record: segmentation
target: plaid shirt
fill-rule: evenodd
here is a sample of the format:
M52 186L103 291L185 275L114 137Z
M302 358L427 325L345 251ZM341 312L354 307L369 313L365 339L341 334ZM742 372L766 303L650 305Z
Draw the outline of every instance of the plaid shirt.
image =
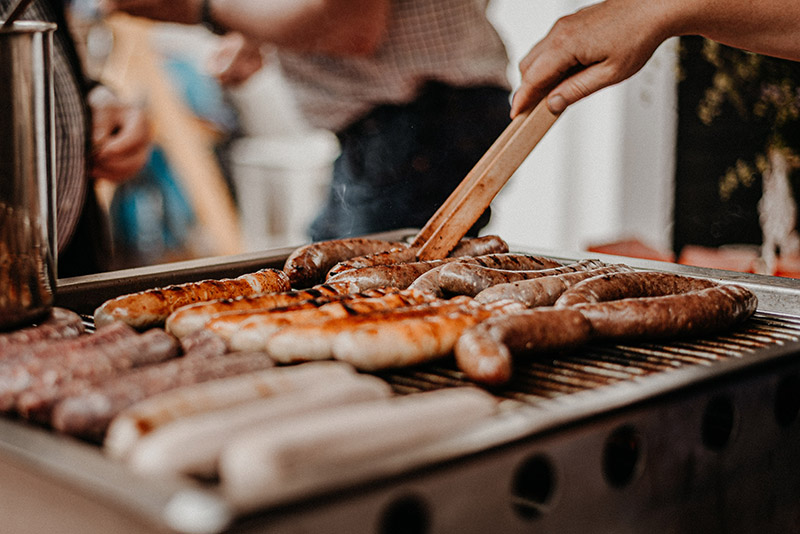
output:
M375 54L368 57L345 58L296 53L280 49L278 55L282 69L295 94L301 109L310 123L317 127L339 131L380 104L401 104L411 102L425 82L438 81L459 87L486 86L510 87L506 73L508 58L502 41L486 16L487 0L392 0L388 34Z
M85 80L71 38L65 26L63 7L58 0L52 1L36 0L26 10L21 19L55 22L59 25L54 35L53 51L55 136L56 140L55 157L58 250L62 250L72 237L82 210L88 181L87 160L89 137L89 114L85 99ZM7 13L12 0L0 0L0 12Z

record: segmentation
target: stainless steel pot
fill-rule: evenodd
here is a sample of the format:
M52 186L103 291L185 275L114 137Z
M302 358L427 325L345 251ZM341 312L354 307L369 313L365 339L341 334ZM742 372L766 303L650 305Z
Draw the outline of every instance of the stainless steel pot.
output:
M0 30L0 328L12 328L44 316L52 308L55 286L55 200L54 157L52 43L55 24L23 20Z

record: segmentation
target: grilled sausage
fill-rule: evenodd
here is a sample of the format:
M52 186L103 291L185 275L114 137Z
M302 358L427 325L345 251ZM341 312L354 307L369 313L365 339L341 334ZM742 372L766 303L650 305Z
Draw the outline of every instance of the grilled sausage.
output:
M184 306L170 314L166 320L165 329L177 337L182 338L201 328L208 320L217 315L239 311L266 310L296 305L304 302L319 303L339 299L355 292L358 287L354 284L344 283L340 284L325 284L302 290L294 290L257 296L218 300L193 304Z
M392 292L380 297L366 297L344 301L329 302L317 308L248 314L238 316L228 315L213 319L207 323L206 328L227 340L228 346L231 350L264 350L267 339L280 328L290 325L311 324L333 318L352 318L376 312L408 307L432 301L433 297L424 293L407 290L400 292Z
M579 311L572 309L556 309L548 307L519 312L490 318L464 331L455 344L454 352L457 365L470 380L489 385L499 385L508 381L512 375L512 353L521 352L542 352L579 346L589 341L592 330L590 322Z
M458 297L448 301L438 300L400 310L381 311L354 317L337 317L311 323L288 325L275 332L267 338L265 346L268 354L279 363L290 363L331 359L333 355L332 348L334 340L345 329L355 328L361 325L379 328L392 321L403 319L446 313L460 308L476 306L471 299Z
M417 254L420 247L412 247L404 246L385 251L352 258L338 263L328 271L327 278L348 270L379 265L387 265L412 262L417 261ZM458 242L449 256L452 257L475 256L498 253L508 253L508 244L498 236L491 235L473 238L464 238Z
M369 473L376 461L425 446L464 433L497 412L497 401L489 394L472 386L419 393L311 412L270 427L254 429L232 441L220 454L221 491L236 505L245 510L283 499L294 498L328 486L333 481L352 483Z
M450 257L439 260L422 261L393 265L384 265L360 268L346 271L328 279L328 283L341 282L352 282L357 284L361 290L387 286L401 288L409 288L415 281L426 273L436 268L452 263L467 263L490 267L518 270L523 269L539 269L556 266L562 264L546 258L521 254L500 253L471 257Z
M186 336L179 341L184 354L183 358L206 358L224 355L228 350L227 345L224 339L210 331L201 329L194 332Z
M451 353L457 340L464 330L494 315L509 313L520 310L522 306L515 302L505 301L486 306L475 306L453 310L446 313L435 313L419 317L394 318L377 328L366 325L344 329L336 335L332 345L332 354L335 359L347 362L362 370L371 371L382 369L415 365L445 356Z
M81 384L95 383L125 372L135 367L144 366L173 358L179 354L178 342L174 337L159 329L153 329L143 333L76 351L63 353L58 357L16 366L2 373L2 379L9 379L2 389L0 396L4 408L10 409L23 393L29 392L24 412L48 413L52 401L60 396L64 388L74 381Z
M48 317L38 325L27 327L11 332L0 334L0 348L3 352L3 358L7 355L11 346L30 345L38 342L77 337L85 331L81 317L76 313L64 308L54 307Z
M172 389L139 401L119 413L110 423L104 441L105 452L113 458L124 459L139 440L162 427L178 420L221 410L260 399L273 397L293 392L304 392L321 384L349 383L356 374L352 366L339 362L315 362L301 365L269 368L225 378L216 379Z
M590 321L594 337L605 338L648 339L711 333L730 328L750 317L757 308L757 297L747 289L737 285L720 285L673 295L622 299L604 302L577 304L570 308L578 311Z
M102 326L114 321L121 321L141 330L149 327L162 326L170 313L183 306L193 303L234 297L279 292L289 290L289 279L283 272L275 269L266 269L253 273L246 274L234 279L207 280L151 289L118 297L105 302L94 313L95 325Z
M601 302L626 298L652 297L684 293L690 291L712 287L718 284L711 280L675 274L650 271L611 273L585 280L573 286L564 292L554 304L558 307L565 307L583 303Z
M619 264L593 269L543 277L498 284L485 289L475 296L476 301L486 303L505 299L515 300L524 304L529 308L545 306L552 306L562 293L580 281L603 274L626 271L631 270L627 266Z
M451 261L456 261L455 257L446 259L389 265L379 265L348 270L340 273L328 279L328 283L350 282L355 284L359 287L359 291L383 287L393 287L403 289L409 288L412 282L427 271Z
M522 270L501 269L468 263L454 263L443 266L419 278L411 287L415 289L428 291L439 297L444 297L450 295L460 295L475 296L487 288L497 284L587 270L603 266L597 260L584 260L573 264L563 265L554 262L557 266L546 265L546 267Z
M135 443L128 456L127 463L134 471L148 475L187 474L209 478L215 475L220 452L236 436L253 428L271 427L288 419L316 411L389 397L392 390L385 381L373 376L354 374L345 380L313 384L300 391L296 390L253 401L241 403L231 407L175 420L150 433Z
M467 297L457 297L448 301L436 301L399 310L380 312L353 318L339 318L317 323L287 326L271 335L266 341L267 352L279 362L288 362L335 358L350 363L361 369L371 370L380 368L409 365L442 356L448 353L461 330L493 314L504 312L509 303L498 303L491 306L479 305ZM513 303L517 309L522 307Z
M101 441L110 421L123 410L137 402L162 392L184 386L247 373L272 367L274 363L262 353L235 353L213 358L178 359L141 368L97 385L79 394L66 397L58 401L52 412L52 426L61 432L95 441Z
M123 323L118 323L99 328L93 334L54 340L37 341L29 344L14 344L3 348L3 357L0 361L0 374L5 369L11 366L21 365L32 366L38 365L43 361L53 358L58 358L63 355L82 351L97 346L116 342L126 338L134 337L138 334L134 329Z
M300 247L291 253L285 262L283 270L288 275L292 288L305 288L322 282L329 269L339 262L355 257L389 250L404 246L402 243L392 242L383 240L363 238L347 238L334 240L316 242Z
M233 333L239 330L244 323L260 322L273 323L286 322L278 317L299 318L313 316L321 308L326 309L320 315L326 316L329 310L348 308L350 304L368 300L386 297L402 291L394 288L378 288L368 291L331 296L325 296L315 299L304 300L284 306L260 309L243 309L214 314L203 323L202 329L210 332L227 342ZM405 293L410 297L409 291Z

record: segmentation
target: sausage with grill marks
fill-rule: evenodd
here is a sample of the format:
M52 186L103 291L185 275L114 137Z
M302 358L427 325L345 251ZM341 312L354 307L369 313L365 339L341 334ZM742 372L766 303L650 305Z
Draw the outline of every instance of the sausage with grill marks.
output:
M29 345L40 342L77 337L86 331L81 318L77 313L64 308L54 307L48 317L38 325L27 327L11 332L0 334L0 348L4 357L8 354L11 347L23 345Z
M564 292L554 304L558 307L565 307L583 303L601 302L626 298L651 297L685 293L689 291L708 288L719 284L711 280L670 273L651 271L635 271L633 272L611 273L585 280L573 286Z
M453 263L429 273L415 282L411 287L416 289L429 291L440 297L448 295L460 295L475 296L482 291L494 285L579 271L584 271L602 266L601 262L594 260L584 260L573 264L565 265L557 263L553 266L544 267L532 270L515 270L501 269L466 263Z
M137 402L157 394L181 387L217 379L240 375L272 367L275 363L263 353L233 353L213 358L178 359L142 368L97 385L79 394L66 397L58 401L52 411L52 426L61 432L96 441L102 440L109 423L117 414Z
M489 385L499 385L508 381L512 375L513 362L512 354L519 352L543 352L580 346L589 341L592 331L590 322L578 311L571 309L557 309L545 307L490 318L464 331L455 344L454 351L457 366L473 381Z
M380 299L403 291L395 288L377 288L363 292L323 297L295 302L286 306L261 309L244 309L225 312L212 315L204 322L200 330L192 333L184 339L191 338L200 332L206 332L225 343L230 339L231 335L237 331L245 324L258 324L277 325L307 317L314 317L316 313L325 316L332 312L337 313L347 310L354 314L356 309L348 307L352 304L371 299ZM406 291L406 295L410 298L412 294ZM323 312L318 312L321 308L325 308Z
M333 266L342 261L355 257L398 248L404 246L403 244L384 240L364 238L347 238L341 239L315 242L298 248L290 254L285 263L283 270L288 275L292 288L305 288L322 282L326 274Z
M248 314L237 316L229 315L213 319L207 324L206 328L227 340L230 350L264 350L268 337L284 326L316 322L333 318L352 318L380 311L392 310L430 302L435 299L426 293L406 290L391 292L379 297L365 297L326 303L317 308Z
M475 296L476 301L484 303L508 299L520 302L531 308L545 306L552 306L564 291L581 281L598 275L632 270L628 267L620 264L593 269L543 277L498 284L485 289Z
M536 269L556 266L562 264L546 258L521 254L501 253L472 257L450 257L439 260L412 262L403 264L372 266L346 271L330 278L327 283L342 282L346 281L356 283L361 290L389 286L403 289L408 288L419 278L428 272L438 267L453 263L464 263L475 264L490 267L501 267L507 269Z
M26 403L25 412L40 412L49 408L49 403L60 395L60 391L74 381L81 384L95 383L123 373L133 368L161 362L175 357L180 353L177 339L160 329L153 329L146 332L114 341L61 354L59 358L50 358L44 361L31 362L4 370L0 376L0 404L5 410L17 406L21 394L29 393Z
M243 296L280 292L290 290L289 278L282 271L274 269L264 269L257 272L243 275L233 279L206 280L151 289L121 296L107 301L94 312L95 325L100 326L116 321L122 321L140 330L151 327L162 326L169 315L180 307L198 302Z
M498 303L488 306L478 304L468 297L457 297L448 301L438 301L398 310L376 313L354 318L334 319L314 324L289 326L278 331L268 338L266 344L267 352L278 361L285 362L332 358L347 362L362 370L370 370L411 365L446 355L451 349L461 331L471 325L494 314L503 313L522 307L516 303Z
M131 327L123 323L115 323L97 329L95 333L82 335L63 339L39 341L28 344L17 344L9 346L4 349L4 356L0 363L0 375L12 366L22 365L34 369L39 365L48 360L60 357L64 355L91 349L96 346L119 342L120 340L137 336L138 332Z
M719 285L677 294L652 297L628 298L603 302L576 304L567 308L579 311L589 320L592 326L593 336L601 338L652 339L713 333L733 327L750 317L756 310L757 298L751 291L737 285Z
M394 318L377 328L365 325L344 329L336 336L332 346L332 352L335 359L349 363L361 370L373 371L382 369L415 365L443 357L451 353L456 342L464 330L493 316L519 311L522 307L519 303L503 301L485 305L476 305L453 310L446 313L435 313L419 317Z
M193 332L202 328L205 323L213 317L221 314L239 311L267 310L296 305L304 302L319 303L345 298L349 295L357 291L357 285L350 283L324 284L303 290L293 290L256 296L227 299L204 302L184 306L170 314L166 320L165 327L167 331L180 338L184 338Z
M390 250L357 257L337 263L328 271L327 278L348 270L379 265L387 265L412 262L417 261L417 254L420 248L403 246ZM449 255L451 257L476 256L498 253L508 253L508 244L498 236L490 235L473 238L464 238L458 242Z

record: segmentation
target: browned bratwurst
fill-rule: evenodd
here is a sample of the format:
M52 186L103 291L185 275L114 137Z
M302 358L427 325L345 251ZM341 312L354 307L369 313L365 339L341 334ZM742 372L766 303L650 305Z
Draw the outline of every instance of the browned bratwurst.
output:
M507 299L518 301L530 308L545 306L552 306L565 291L582 280L605 274L632 270L628 267L620 264L587 270L547 276L494 285L478 293L474 298L479 302L485 303Z
M369 314L378 311L403 308L432 301L433 297L425 293L408 290L396 290L391 292L381 291L382 295L378 296L360 293L361 297L324 303L317 307L298 309L282 309L238 315L224 315L209 321L206 327L227 341L229 348L233 350L263 350L268 337L280 328L291 325L319 322L334 317L352 318ZM376 289L367 293L376 293Z
M591 334L591 324L580 312L570 309L556 309L548 307L519 312L490 318L466 330L457 340L454 350L457 365L470 380L490 385L498 385L506 382L511 378L513 365L512 352L542 352L579 346L589 341Z
M570 308L578 311L590 321L594 337L602 338L649 339L712 333L732 327L750 317L756 311L757 299L752 292L740 286L730 285L721 285L674 295L666 295L655 297L627 298L605 302L578 304Z
M54 307L47 318L37 325L24 328L10 332L0 334L0 348L5 356L9 347L13 346L26 345L44 341L76 337L83 333L85 329L81 318L78 314L64 308Z
M52 426L62 432L93 440L101 440L113 417L136 402L173 389L217 379L240 375L272 367L274 363L263 353L230 353L220 357L202 359L198 358L187 359L181 358L155 365L145 367L97 384L85 390L60 399L52 411Z
M372 266L406 263L418 261L417 254L420 247L410 247L404 246L385 251L352 258L338 263L329 270L327 278L348 270ZM448 256L452 257L475 256L509 252L508 244L498 236L493 235L473 238L463 238L454 248Z
M357 285L349 283L341 284L325 284L302 290L292 290L255 296L248 296L197 303L181 307L168 316L165 323L166 330L172 334L182 339L193 332L202 328L205 323L213 317L221 314L242 311L265 310L296 305L303 302L320 303L345 298L357 290Z
M5 369L0 374L0 409L8 410L15 406L19 396L26 392L35 391L47 396L73 380L99 381L127 371L135 367L157 363L177 356L179 352L178 342L174 337L159 329L153 329L144 333L115 339L108 342L61 353L57 358L28 362ZM112 324L106 328L114 328Z
M366 289L389 286L403 289L407 288L427 290L426 287L411 287L416 280L432 270L447 264L463 263L512 270L522 270L539 269L556 266L561 264L547 258L522 254L504 253L499 253L472 257L450 257L439 260L420 261L393 265L380 265L349 270L341 273L329 279L328 283L352 282L357 284L362 291Z
M274 269L264 269L257 272L243 275L233 279L207 280L151 289L125 295L109 300L95 310L94 319L97 327L116 321L122 321L140 330L157 326L162 326L169 315L180 307L194 303L235 297L280 292L290 290L289 278L282 271Z
M669 273L650 271L611 273L585 280L573 286L563 293L554 304L559 307L565 307L583 303L601 302L626 298L653 297L685 293L718 285L715 281Z
M298 248L291 253L285 262L283 270L288 275L292 288L306 288L322 282L329 269L340 262L355 257L405 247L405 244L383 240L364 238L347 238L312 243Z
M453 263L427 273L412 284L411 288L430 291L439 296L454 295L461 295L474 296L493 285L510 282L592 269L603 265L595 260L587 260L567 265L563 265L553 260L543 259L540 267L513 270L477 264L463 263Z
M484 383L497 384L507 380L511 372L511 352L520 349L552 349L594 339L652 339L713 333L733 326L745 320L756 311L757 299L753 293L740 286L719 284L709 280L656 272L618 272L588 278L575 284L559 297L555 307L538 308L531 313L498 318L467 331L464 341L456 345L456 360L470 378ZM557 311L569 315L555 320Z

